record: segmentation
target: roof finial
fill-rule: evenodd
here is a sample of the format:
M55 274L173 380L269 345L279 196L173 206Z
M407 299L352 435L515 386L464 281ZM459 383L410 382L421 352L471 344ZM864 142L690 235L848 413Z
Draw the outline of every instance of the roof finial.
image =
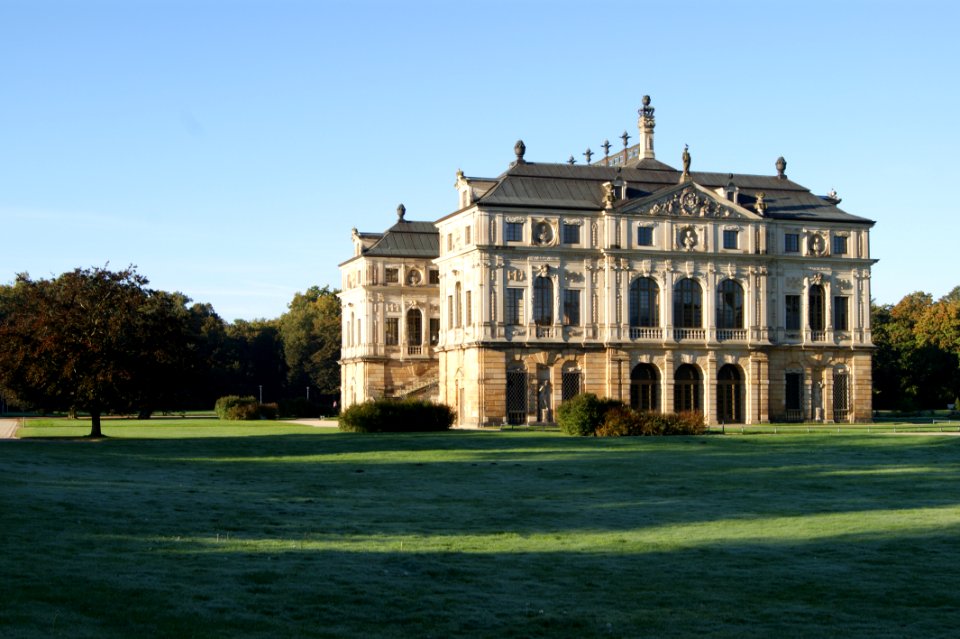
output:
M609 150L611 146L609 140L605 139L602 145L601 146L604 150L604 154L605 158L609 156Z
M787 177L785 171L787 165L786 161L783 156L780 156L776 162L777 175L778 179L786 179Z
M404 219L405 214L406 210L405 206L402 203L398 205L397 210L398 221L402 222Z
M684 149L682 156L682 163L683 171L680 180L682 182L690 180L690 175L689 170L691 159L687 144L685 144Z
M628 142L631 136L628 135L627 131L624 131L621 136L620 136L623 141L624 148L628 148Z
M589 147L588 147L586 151L582 154L586 157L587 161L587 165L591 163L591 159L594 153L593 153Z
M654 112L654 108L650 106L650 97L646 94L642 99L642 108L638 110L639 116L638 123L638 127L640 135L640 150L639 155L641 159L655 159L653 139L655 123Z
M524 156L526 149L524 142L523 143L522 139L517 141L514 147L514 151L516 156L515 164L525 164Z
M576 161L573 155L571 155L568 160L568 164L572 165L576 164Z

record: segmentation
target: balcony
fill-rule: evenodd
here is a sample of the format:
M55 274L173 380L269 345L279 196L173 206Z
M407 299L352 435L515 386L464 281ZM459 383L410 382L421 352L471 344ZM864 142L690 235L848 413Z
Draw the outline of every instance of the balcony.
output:
M747 337L747 329L717 329L716 333L718 341L746 341Z
M631 340L662 340L663 331L661 327L629 327L629 336Z
M702 328L674 328L674 339L678 341L695 340L703 341L706 337L706 330Z
M553 338L555 335L555 329L551 326L546 326L536 325L534 334L536 338Z

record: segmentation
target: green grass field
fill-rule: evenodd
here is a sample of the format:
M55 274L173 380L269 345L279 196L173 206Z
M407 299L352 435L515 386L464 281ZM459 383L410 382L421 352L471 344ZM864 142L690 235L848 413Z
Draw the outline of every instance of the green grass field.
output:
M960 624L960 443L957 437L827 433L685 438L574 439L551 432L457 432L423 435L358 435L286 424L171 421L105 423L108 440L41 439L0 442L0 637L295 637L666 637L954 637ZM58 422L36 422L20 436L72 435Z

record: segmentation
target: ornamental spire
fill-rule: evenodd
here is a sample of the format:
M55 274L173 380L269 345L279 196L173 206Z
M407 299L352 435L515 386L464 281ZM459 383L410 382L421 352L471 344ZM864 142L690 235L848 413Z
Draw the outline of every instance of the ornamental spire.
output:
M655 109L650 106L650 96L646 95L642 97L642 107L638 111L639 116L638 121L638 126L640 134L640 144L641 148L639 154L640 159L655 159L654 146L654 139L653 139L655 123L654 113Z

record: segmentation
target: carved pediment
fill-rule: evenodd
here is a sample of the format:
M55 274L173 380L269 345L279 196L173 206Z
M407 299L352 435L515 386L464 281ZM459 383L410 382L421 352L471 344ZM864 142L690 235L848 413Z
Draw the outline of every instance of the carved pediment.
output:
M714 192L693 183L688 182L631 202L622 208L622 212L642 215L680 217L714 218L723 219L760 219L758 215L734 203L719 196Z

